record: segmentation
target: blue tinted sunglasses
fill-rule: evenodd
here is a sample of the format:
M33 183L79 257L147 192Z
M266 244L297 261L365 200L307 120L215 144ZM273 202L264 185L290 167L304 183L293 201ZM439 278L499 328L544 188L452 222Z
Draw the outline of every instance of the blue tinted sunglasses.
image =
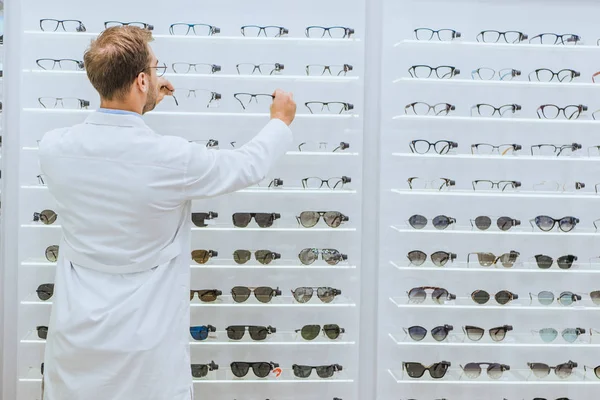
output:
M216 332L216 328L214 326L210 325L204 326L191 326L190 329L190 333L194 340L205 340L208 338L209 332Z

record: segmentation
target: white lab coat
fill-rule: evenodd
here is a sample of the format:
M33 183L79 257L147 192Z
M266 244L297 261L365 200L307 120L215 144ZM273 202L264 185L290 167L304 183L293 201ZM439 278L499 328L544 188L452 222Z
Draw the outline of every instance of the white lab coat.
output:
M215 196L244 188L262 180L277 160L292 144L291 130L281 120L273 120L249 143L237 150L211 150L178 137L160 135L154 132L136 115L120 115L94 112L80 125L48 132L39 145L40 166L49 190L56 200L56 211L64 233L60 245L52 308L45 357L45 400L189 400L193 395L189 347L189 308L191 200Z

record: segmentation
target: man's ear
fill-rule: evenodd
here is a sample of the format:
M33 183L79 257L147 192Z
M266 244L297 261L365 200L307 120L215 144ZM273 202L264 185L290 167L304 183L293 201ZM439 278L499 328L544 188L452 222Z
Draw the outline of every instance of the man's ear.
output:
M146 93L148 90L149 81L147 75L143 72L139 74L136 81L138 86L142 92Z

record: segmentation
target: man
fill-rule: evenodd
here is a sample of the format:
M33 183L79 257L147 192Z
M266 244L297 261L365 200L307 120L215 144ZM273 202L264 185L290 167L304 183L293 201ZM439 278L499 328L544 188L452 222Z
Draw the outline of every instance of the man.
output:
M153 109L165 96L174 93L173 85L157 75L158 61L149 44L152 39L149 31L127 26L107 29L91 44L84 57L88 78L101 97L101 107L81 124L48 132L39 145L40 166L49 190L56 200L58 217L63 231L56 271L54 300L46 347L44 371L44 400L188 400L193 397L189 350L189 307L191 200L215 196L245 188L262 180L276 161L292 144L292 134L288 127L294 119L296 107L291 94L276 90L271 110L271 120L257 136L238 150L211 150L178 137L158 135L145 124L141 115Z

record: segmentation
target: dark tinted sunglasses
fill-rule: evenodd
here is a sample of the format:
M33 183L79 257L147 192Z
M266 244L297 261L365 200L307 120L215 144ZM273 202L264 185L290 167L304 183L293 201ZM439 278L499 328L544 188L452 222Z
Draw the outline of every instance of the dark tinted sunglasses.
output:
M334 372L342 371L343 369L342 365L337 364L318 366L314 366L293 364L292 366L293 372L296 377L303 378L308 378L311 374L313 369L316 369L317 375L321 378L329 378L333 376Z
M38 336L41 339L47 339L48 329L48 327L46 326L37 326L36 328Z
M345 333L345 329L340 327L336 324L327 324L322 326L322 329L320 325L306 325L299 329L295 330L296 333L300 333L301 337L306 340L312 340L316 339L321 331L330 339L335 340L339 338L341 334Z
M46 225L50 225L54 223L57 219L57 215L54 211L50 210L44 210L40 212L34 212L33 217L33 221L35 222L40 221L44 224Z
M206 227L207 225L204 220L211 220L215 218L218 218L218 213L216 212L212 212L212 211L207 213L205 212L192 213L192 221L195 226L200 227Z
M442 326L438 326L431 329L431 334L433 338L437 341L442 341L446 339L450 331L454 329L452 325L444 325ZM412 340L417 341L421 341L426 337L427 333L427 329L421 326L412 326L408 328L409 329L404 328L405 333L406 333L410 336Z
M329 303L333 301L336 296L341 295L341 290L336 289L329 287L299 287L292 291L293 296L296 301L300 303L306 303L312 298L314 293L314 289L317 289L317 297L324 303Z
M277 329L269 325L268 327L262 326L246 326L238 325L236 326L227 326L226 330L228 338L232 340L240 340L243 338L247 327L247 329L252 340L265 340L268 334L275 333Z
M218 256L218 252L213 250L194 250L191 252L191 256L192 260L199 264L204 264L210 260L210 258Z
M222 296L222 292L221 290L213 289L207 289L203 290L190 290L190 301L192 301L196 293L198 294L198 298L203 302L212 302L216 300L217 300L218 296Z
M197 378L201 378L206 377L209 371L219 370L218 369L218 365L213 362L212 360L210 364L191 364L191 371L192 377Z
M306 248L301 251L298 256L300 260L303 265L312 265L318 258L320 252L321 254L322 260L326 262L329 265L337 265L341 261L347 260L348 256L344 254L341 254L338 250L334 249L328 249Z
M54 292L54 284L48 283L46 284L41 284L36 290L37 295L40 300L44 301L48 300L53 296Z
M267 265L273 261L281 258L281 254L267 250L258 250L254 252L254 254L256 259L260 264ZM246 263L251 260L252 256L252 252L248 250L242 250L241 249L233 251L233 258L236 263L241 265Z
M505 325L500 327L496 327L489 329L489 333L492 340L498 342L504 340L507 332L513 330L513 326L509 325ZM473 341L477 341L481 340L485 333L485 329L479 327L471 326L463 326L463 331L469 339Z
M303 211L296 218L299 224L306 228L313 228L320 220L322 216L324 221L330 228L336 228L340 226L343 222L348 222L350 218L341 213L336 211Z
M262 228L271 227L276 219L282 218L279 213L236 213L232 215L233 223L235 227L239 227L243 228L248 226L252 219L254 218L258 226Z
M439 379L444 377L448 369L452 364L449 362L443 361L438 363L435 363L427 367L420 363L412 362L403 362L403 367L407 373L410 378L421 378L427 370L429 372L431 377L435 379Z
M216 332L216 328L215 327L211 325L206 325L208 326L191 326L190 329L190 333L194 340L206 340L208 337L209 333Z
M231 292L234 302L239 303L245 302L250 296L253 291L257 300L262 303L266 303L270 302L273 297L277 296L281 296L282 292L278 288L274 289L270 287L256 287L254 288L241 286L237 286L233 288L232 287Z
M260 378L264 378L268 376L273 369L279 367L279 364L272 362L232 362L230 365L233 374L237 377L245 377L248 373L251 367L256 376Z
M59 246L57 245L51 245L50 247L49 245L45 251L45 255L46 259L50 262L57 262L58 257L59 253Z

